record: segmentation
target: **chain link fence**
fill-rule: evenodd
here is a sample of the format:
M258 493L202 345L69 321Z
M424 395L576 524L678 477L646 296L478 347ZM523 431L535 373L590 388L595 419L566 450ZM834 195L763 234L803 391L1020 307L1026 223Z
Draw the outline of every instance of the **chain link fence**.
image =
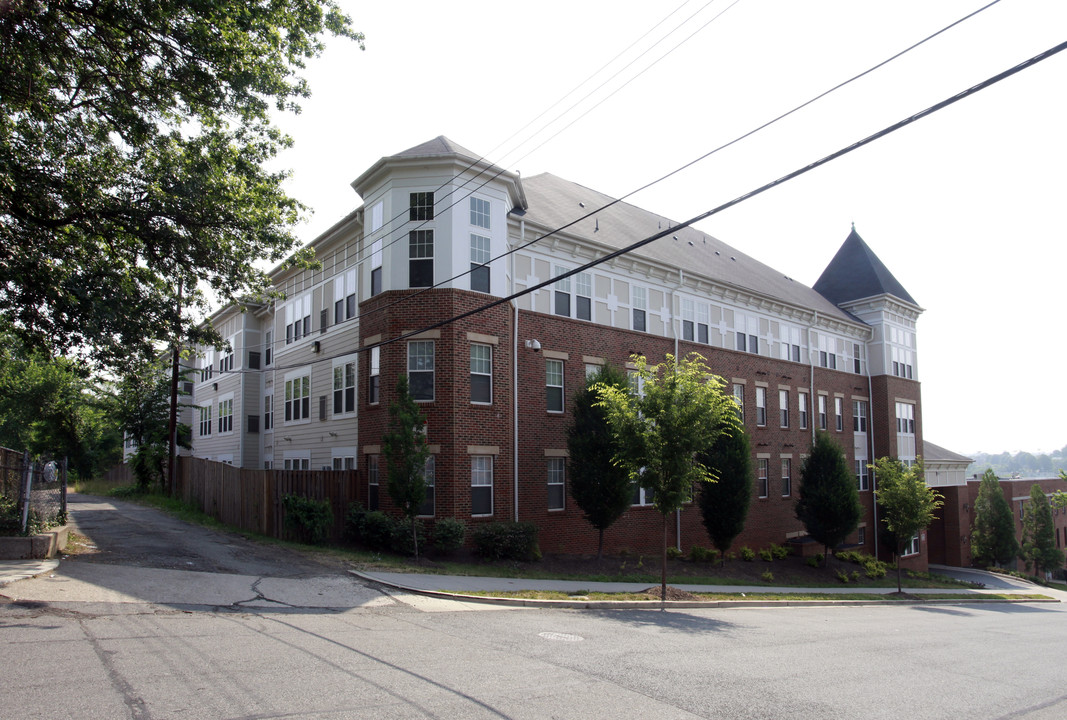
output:
M0 535L31 535L53 526L64 524L66 520L67 469L65 460L57 461L46 457L34 460L26 453L0 447Z

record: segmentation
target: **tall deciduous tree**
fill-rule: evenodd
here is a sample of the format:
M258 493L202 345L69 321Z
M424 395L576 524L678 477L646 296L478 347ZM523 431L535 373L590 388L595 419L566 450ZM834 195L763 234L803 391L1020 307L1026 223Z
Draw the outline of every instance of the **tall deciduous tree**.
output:
M1036 572L1049 572L1064 565L1064 552L1056 547L1055 535L1056 531L1050 503L1040 485L1035 483L1031 487L1030 502L1025 509L1023 519L1023 548L1022 553L1028 567L1032 564Z
M875 494L881 510L881 520L894 539L898 588L902 593L900 559L907 544L913 537L927 527L936 518L935 513L943 504L941 495L926 485L922 459L907 467L898 459L882 457L874 463L878 486Z
M826 557L856 529L862 512L855 477L849 468L843 450L827 433L819 433L807 459L803 462L797 502L795 508L796 517L803 523L810 537L824 545Z
M631 391L610 385L596 385L600 408L604 408L616 447L616 461L627 470L632 482L653 493L653 506L662 515L663 545L661 569L661 598L666 599L666 558L669 515L691 499L698 483L715 480L714 472L700 460L723 432L739 426L734 400L723 393L724 380L710 372L700 355L694 353L677 362L670 354L660 365L649 365L643 356L632 356L636 367Z
M723 561L733 541L744 528L752 496L752 476L750 443L746 432L739 426L721 434L710 450L702 459L705 466L712 469L718 475L715 483L704 483L701 488L700 503L704 526L712 543L722 554Z
M595 385L614 386L624 391L628 388L626 376L621 370L606 364L587 380L586 386L574 395L572 421L567 431L568 463L571 496L584 513L584 517L598 532L598 561L602 556L604 531L620 518L631 506L633 487L627 470L614 462L615 448L604 408L596 405L598 398Z
M417 403L410 394L407 375L401 374L398 379L396 388L397 398L389 407L390 421L389 430L382 436L382 450L387 466L387 489L390 497L410 524L416 562L419 556L416 518L426 496L426 480L424 475L429 453L425 431L425 420Z
M297 72L322 51L326 32L361 40L332 0L295 0L269 3L205 0L155 0L151 2L68 2L7 2L0 4L0 216L0 321L55 357L73 349L117 366L136 349L152 356L153 341L182 342L191 322L182 309L207 307L206 288L226 303L266 288L266 276L253 263L284 258L297 242L289 229L303 208L281 187L286 174L265 168L290 141L271 124L270 109L298 110L297 100L310 92Z
M988 468L981 479L978 493L974 506L974 522L971 531L971 551L974 561L983 566L991 566L1008 567L1020 552L1015 533L1015 521L1011 508L1000 487L998 478L992 468Z

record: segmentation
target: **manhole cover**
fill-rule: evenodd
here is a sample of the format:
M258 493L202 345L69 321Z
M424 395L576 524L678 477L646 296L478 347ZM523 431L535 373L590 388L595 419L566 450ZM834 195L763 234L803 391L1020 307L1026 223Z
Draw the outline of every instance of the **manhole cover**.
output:
M572 634L553 632L544 632L539 633L539 637L549 640L564 642L581 642L584 638L580 636Z

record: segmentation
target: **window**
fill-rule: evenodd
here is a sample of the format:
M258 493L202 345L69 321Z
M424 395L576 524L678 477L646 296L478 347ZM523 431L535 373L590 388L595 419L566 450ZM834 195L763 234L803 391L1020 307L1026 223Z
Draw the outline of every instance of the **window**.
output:
M866 526L860 526L857 530L857 540L858 544L862 545L866 544Z
M229 433L233 431L233 397L218 401L218 428L220 433Z
M789 391L785 390L779 390L780 421L780 427L785 428L789 428Z
M565 506L565 458L548 458L547 463L548 510L563 510Z
M356 317L356 269L352 269L334 278L334 324L338 324Z
M471 344L470 368L471 398L471 403L488 404L492 403L492 346L483 344Z
M332 455L332 469L336 471L345 470L351 470L355 468L355 460L354 456L341 454L343 455Z
M575 276L576 282L576 317L582 320L591 321L592 276L588 273L580 273Z
M311 333L311 313L312 297L310 292L286 304L284 310L286 326L286 344L290 344Z
M310 374L303 374L285 380L285 397L284 418L285 422L304 420L310 419Z
M414 230L409 232L409 287L429 287L433 286L434 270L434 237L433 230Z
M898 434L905 434L910 435L914 434L914 405L907 403L902 403L898 402L896 405L896 416L897 430Z
M248 362L247 367L251 370L257 370L261 369L261 353L257 351L249 351L248 356Z
M379 509L379 455L367 455L367 462L368 490L368 511L375 511Z
M857 458L855 462L858 491L865 491L869 490L869 480L867 462L866 458Z
M737 406L738 419L743 423L745 419L744 406L744 385L736 382L733 386L733 396Z
M423 477L425 484L425 494L423 502L420 506L417 514L420 516L433 516L435 513L435 456L430 455L426 460L423 470Z
M269 330L265 332L264 351L264 366L270 366L273 361L273 331Z
M554 314L566 317L571 317L570 304L571 283L569 277L557 280L554 284ZM569 268L554 266L554 276L559 276L567 272Z
M781 479L782 477L781 493L783 497L789 497L791 494L791 458L781 458Z
M853 400L853 427L855 433L867 433L867 402L863 401Z
M768 483L769 469L769 459L765 458L758 458L758 494L760 498L764 498L768 497L769 491Z
M470 197L470 224L479 227L486 229L490 229L490 202L476 197Z
M807 429L808 425L808 393L804 392L798 392L799 426L802 429Z
M653 490L641 487L638 483L634 483L634 492L632 498L632 505L637 506L649 506L654 504L654 492Z
M766 391L766 388L758 386L756 388L756 413L757 411L756 422L757 426L765 426L767 422Z
M353 413L355 409L356 362L354 359L339 364L335 364L333 368L333 415L339 415Z
M853 369L856 374L862 374L862 353L861 346L857 343L853 343Z
M839 397L835 397L834 400L835 424L835 428L837 432L841 432L843 429L843 400Z
M264 396L264 406L263 427L264 431L273 429L273 394L268 394Z
M695 304L693 300L689 298L681 298L681 305L682 329L681 336L684 341L694 341L695 337Z
M546 405L548 412L561 413L564 411L564 386L563 361L559 360L546 360Z
M408 373L409 387L412 398L418 401L433 401L435 396L434 369L434 341L412 341L408 343Z
M214 351L209 350L205 354L200 373L200 380L203 382L211 379L213 375Z
M488 264L491 258L491 238L473 233L470 236L470 266L471 270L470 281L472 291L487 293L490 292L490 269Z
M920 542L918 534L912 536L906 545L902 553L902 556L906 556L918 554L920 551Z
M753 316L747 316L739 312L735 312L735 320L736 350L759 355L759 341L758 339L759 319Z
M818 395L818 413L819 429L826 430L828 426L827 407L827 397L824 395Z
M473 516L487 516L493 514L493 456L471 456L471 511Z
M382 273L383 241L380 238L372 243L371 266L371 285L370 296L373 297L382 292Z
M434 192L414 192L410 193L409 216L409 221L422 221L434 219Z
M212 407L210 405L199 408L199 414L200 418L199 427L199 432L200 436L210 436L212 429Z
M633 307L632 311L633 319L633 329L637 331L646 331L647 292L647 289L642 287L633 287Z
M220 373L223 373L232 371L234 367L234 353L233 349L234 339L229 339L229 348L220 358Z
M709 344L709 306L705 303L696 303L697 319L697 341L704 344Z
M380 347L373 347L370 351L368 386L368 404L376 404L379 402L380 378Z
M283 461L283 468L286 470L310 470L310 457L305 456L301 457L297 457L286 457Z

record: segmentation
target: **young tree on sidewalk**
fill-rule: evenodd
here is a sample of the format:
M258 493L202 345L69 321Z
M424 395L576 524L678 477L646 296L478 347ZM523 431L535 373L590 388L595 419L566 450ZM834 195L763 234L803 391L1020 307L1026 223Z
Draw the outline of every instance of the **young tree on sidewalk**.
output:
M895 540L894 553L896 557L898 592L902 592L900 558L909 541L934 520L936 512L943 504L941 495L926 485L921 457L913 466L905 467L899 460L884 457L876 460L874 467L878 481L878 488L875 493L880 509L880 518Z
M417 562L419 555L416 519L426 495L426 482L424 474L429 452L424 426L425 421L419 406L410 394L407 375L402 373L398 379L396 388L397 398L389 407L390 421L388 431L382 436L382 450L387 466L387 487L390 497L410 523L415 558Z

